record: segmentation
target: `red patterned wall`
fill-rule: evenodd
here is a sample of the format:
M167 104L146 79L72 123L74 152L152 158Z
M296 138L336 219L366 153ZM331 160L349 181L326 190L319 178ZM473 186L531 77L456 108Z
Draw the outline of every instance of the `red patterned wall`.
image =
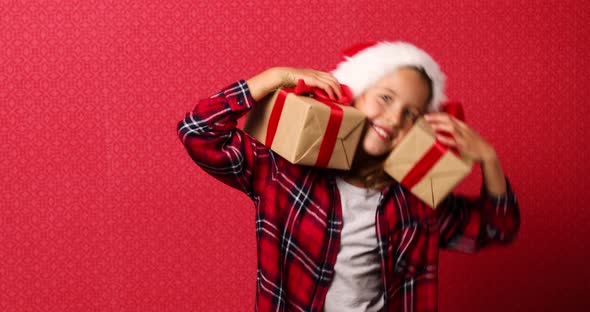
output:
M210 178L191 161L175 134L176 124L197 100L238 79L247 78L270 66L283 65L330 69L342 48L360 40L401 39L410 41L432 53L448 76L448 97L465 102L468 122L494 145L519 197L523 221L519 240L509 248L493 248L472 256L449 251L441 254L440 311L576 311L590 303L584 287L590 278L583 250L589 245L588 162L584 162L589 96L588 57L583 47L589 45L588 5L581 1L325 1L312 5L310 1L115 1L111 0L65 1L0 1L0 311L252 311L255 292L255 244L253 208L248 198ZM477 170L459 189L474 194L481 178Z

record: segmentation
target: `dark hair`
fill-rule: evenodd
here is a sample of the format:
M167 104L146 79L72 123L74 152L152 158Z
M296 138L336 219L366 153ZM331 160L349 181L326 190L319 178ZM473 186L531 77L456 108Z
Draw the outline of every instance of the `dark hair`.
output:
M429 95L427 99L427 107L428 107L432 99L433 95L433 84L432 80L428 75L424 68L423 68L419 66L409 66L406 68L410 68L415 70L419 73L421 78L428 84L429 91Z
M373 156L366 153L362 146L362 140L358 145L353 162L349 171L345 171L341 173L342 178L351 177L359 179L364 183L364 188L380 189L388 185L394 181L384 170L384 163L389 154L386 154L379 156ZM366 127L361 136L362 138L366 133Z

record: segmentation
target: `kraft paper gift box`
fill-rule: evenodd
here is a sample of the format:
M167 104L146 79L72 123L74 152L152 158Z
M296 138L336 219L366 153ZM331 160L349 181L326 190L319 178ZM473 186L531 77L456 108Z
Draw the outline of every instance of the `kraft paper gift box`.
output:
M409 190L420 199L434 209L470 172L472 168L472 160L439 142L435 138L435 132L423 118L419 118L413 127L399 144L390 154L384 164L386 172Z
M319 93L309 95L297 95L295 90L301 87L307 88L301 80L297 88L287 89L279 89L256 104L248 114L244 128L244 131L293 164L297 164L346 170L350 169L366 118L364 114L353 107L337 104L326 99L319 99Z

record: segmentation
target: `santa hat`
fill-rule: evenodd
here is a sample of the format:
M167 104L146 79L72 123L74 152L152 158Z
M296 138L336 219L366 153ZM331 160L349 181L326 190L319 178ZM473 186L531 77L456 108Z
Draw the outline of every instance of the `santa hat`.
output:
M395 42L381 41L383 42L371 42L358 44L343 51L341 61L331 73L335 76L340 83L349 86L352 92L354 97L357 97L383 77L399 68L409 66L414 66L423 69L432 82L432 97L428 107L428 111L439 111L440 103L446 100L444 93L445 77L438 65L431 56L424 51L411 44L399 41Z

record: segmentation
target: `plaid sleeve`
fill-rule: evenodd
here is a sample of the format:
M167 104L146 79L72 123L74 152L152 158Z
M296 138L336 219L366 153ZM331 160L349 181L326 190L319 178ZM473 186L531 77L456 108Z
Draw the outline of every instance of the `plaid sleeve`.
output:
M437 209L437 213L440 226L440 247L472 253L487 245L494 243L506 244L512 242L516 237L520 227L520 213L516 197L506 177L507 192L501 196L495 196L488 192L483 181L479 198L470 198L452 194L445 199Z
M230 85L209 98L200 100L192 112L188 112L183 120L177 123L177 132L179 137L193 161L206 172L222 182L245 193L253 199L258 190L263 189L263 185L272 168L270 164L274 163L272 153L263 145L237 128L237 120L253 107L255 102L245 81L241 80Z

